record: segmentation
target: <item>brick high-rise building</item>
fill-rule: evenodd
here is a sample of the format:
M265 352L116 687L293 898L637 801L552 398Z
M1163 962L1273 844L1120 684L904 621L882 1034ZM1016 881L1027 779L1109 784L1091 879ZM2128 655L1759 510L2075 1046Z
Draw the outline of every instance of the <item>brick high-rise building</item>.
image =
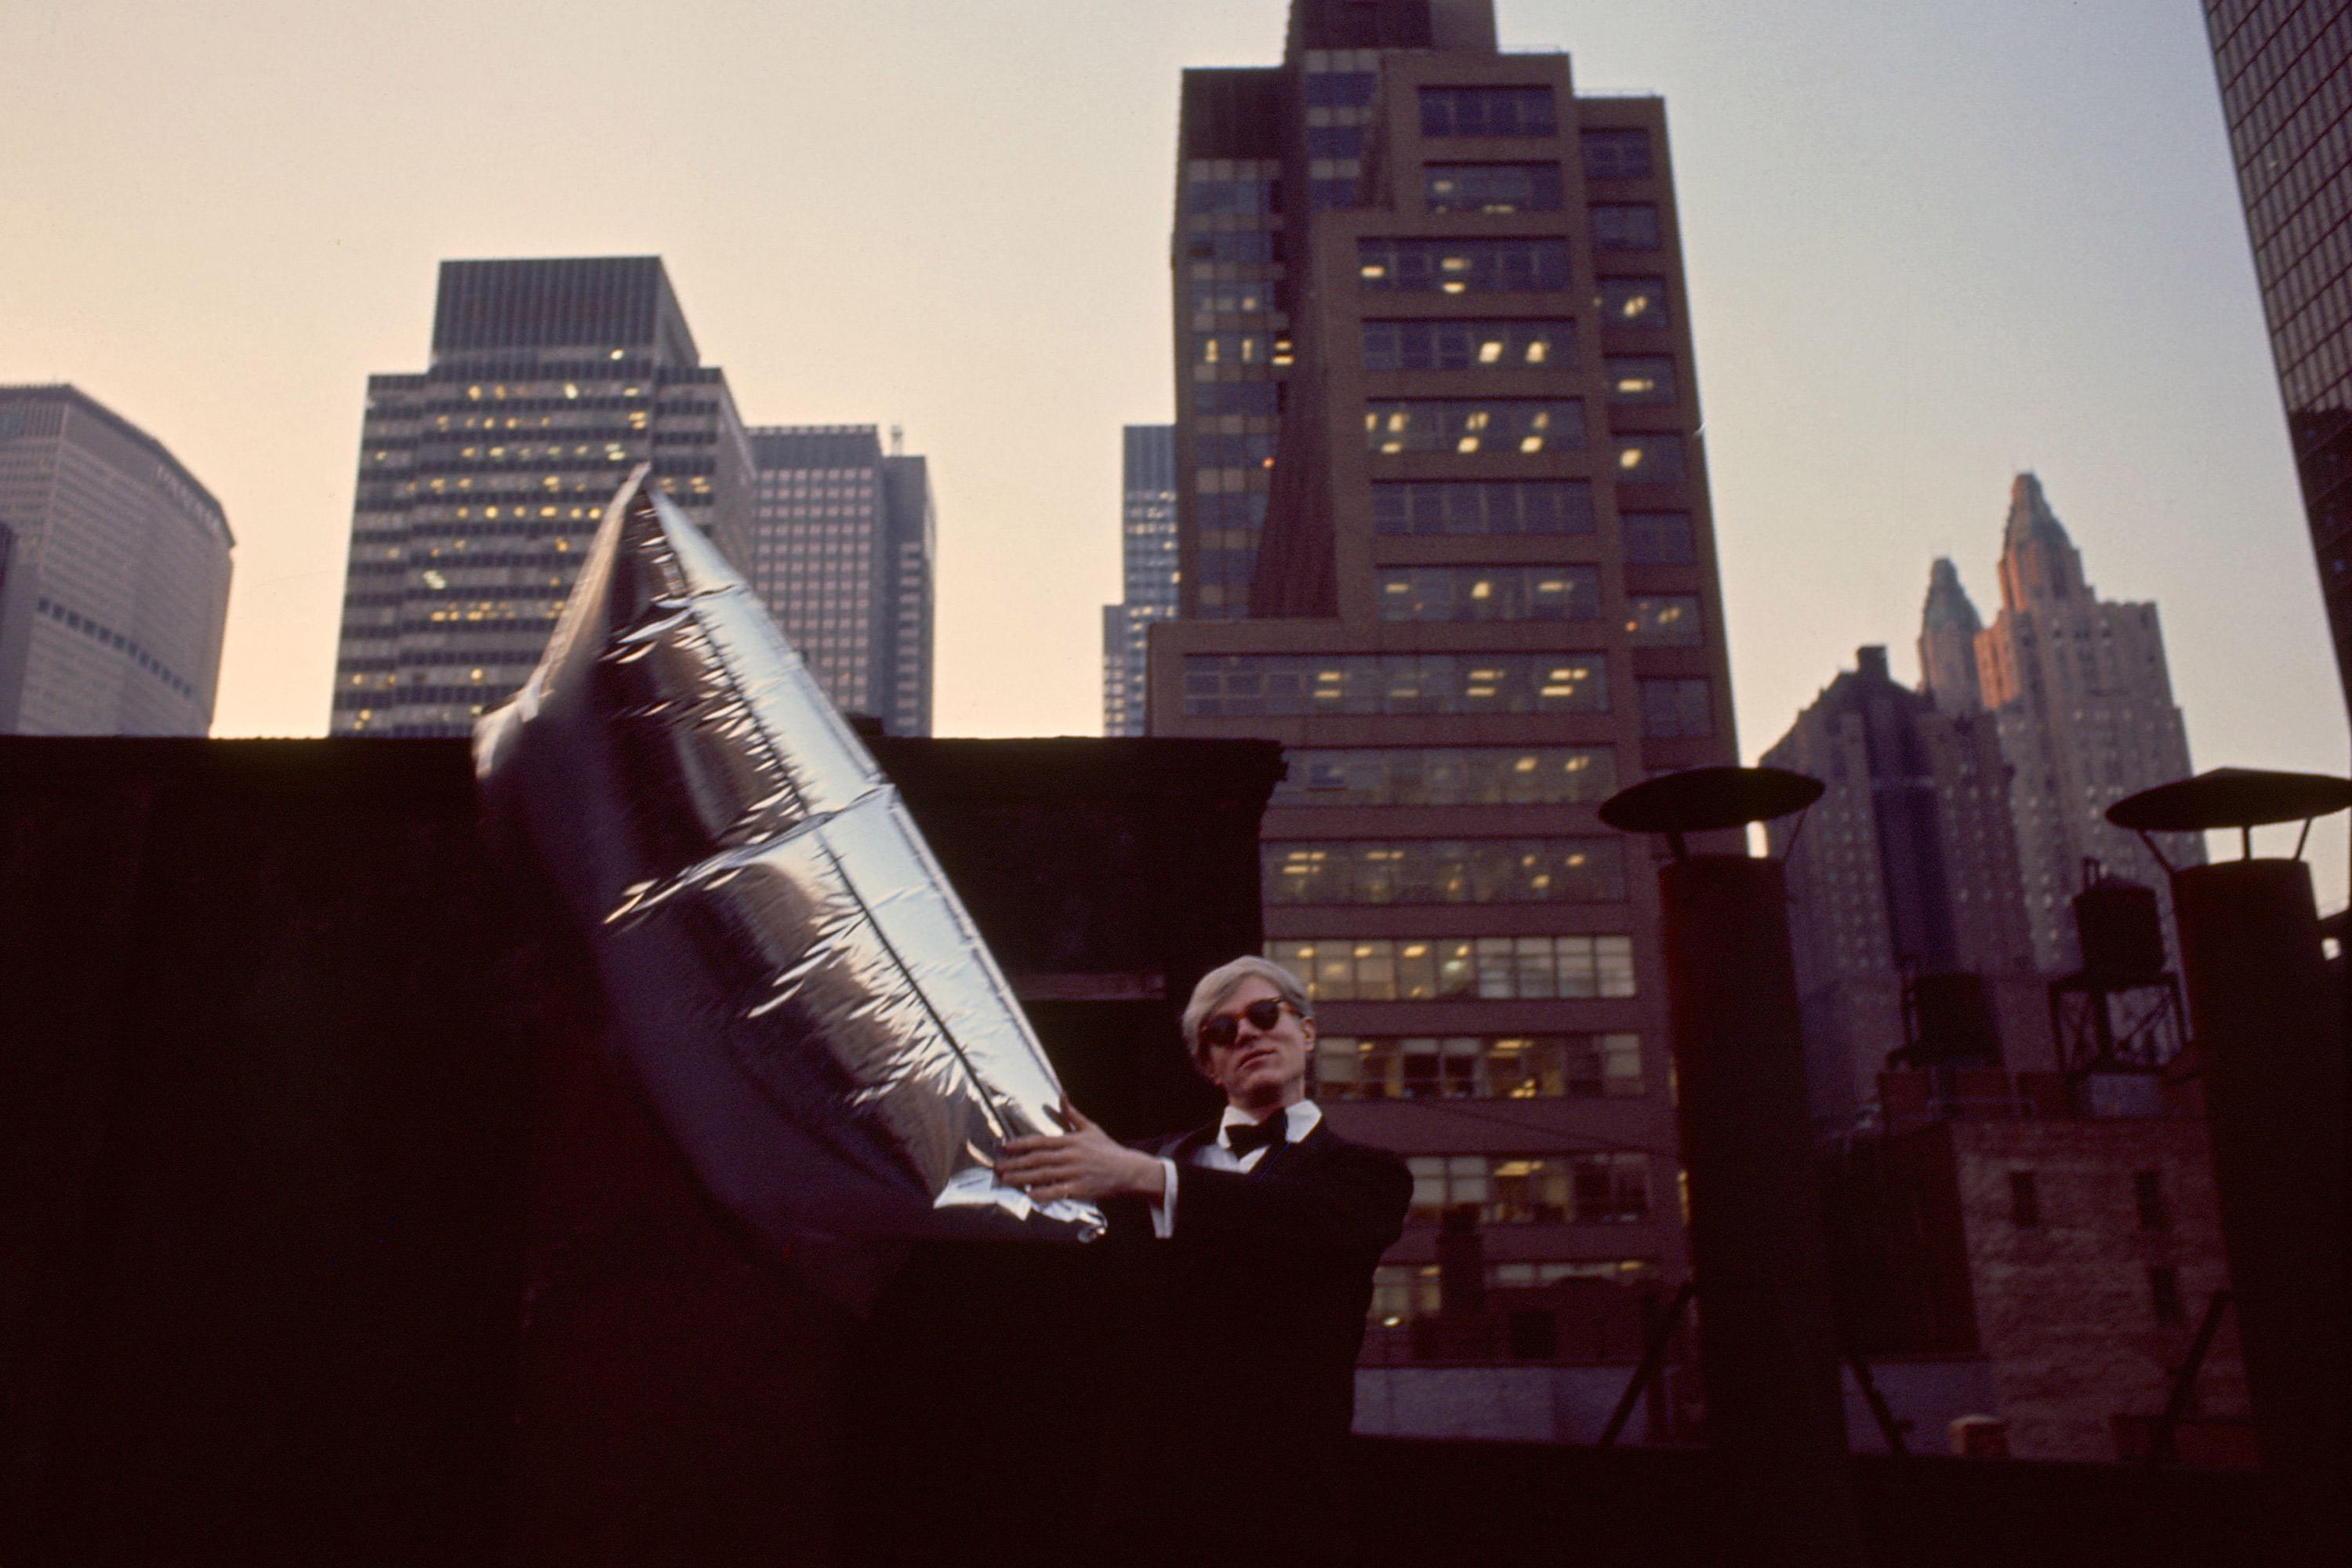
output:
M430 367L424 373L370 376L331 724L334 735L467 735L478 714L506 699L534 668L607 500L635 464L651 460L656 482L739 561L750 520L751 452L721 371L702 363L658 257L444 262L440 268Z
M1122 477L1122 540L1123 602L1104 606L1104 735L1138 737L1146 733L1149 631L1152 623L1174 616L1178 604L1176 464L1173 426L1127 426L1123 432Z
M2204 0L2209 35L2326 611L2347 706L2352 708L2352 7L2341 0Z
M1826 794L1806 815L1769 826L1772 854L1784 859L1812 1106L1825 1125L1841 1126L1875 1098L1877 1077L1908 1039L1904 1015L1906 977L1932 976L1930 996L1956 994L1950 977L1975 977L1963 994L1979 996L1995 1034L1986 1064L2035 1071L2054 1068L2042 976L2036 973L2010 814L2009 773L1993 718L1980 711L1950 711L1893 680L1884 647L1858 649L1857 669L1839 674L1762 760L1822 781ZM1939 584L1950 563L1938 562Z
M1737 759L1664 105L1654 98L1577 98L1564 55L1497 53L1488 0L1295 0L1281 66L1184 73L1174 249L1181 616L1150 633L1153 733L1271 736L1288 747L1289 772L1264 821L1268 952L1307 979L1322 1013L1317 1095L1342 1131L1406 1153L1417 1175L1412 1225L1381 1274L1381 1317L1401 1322L1434 1301L1437 1218L1449 1206L1476 1210L1490 1278L1502 1286L1684 1270L1654 880L1645 847L1601 827L1593 808L1616 787L1654 771Z
M155 438L70 385L0 387L0 732L58 735L205 735L211 727L235 542L215 498Z
M2000 569L2003 608L1976 641L1980 700L1994 714L2011 773L2011 805L2037 966L2053 974L2080 967L2070 900L2084 885L2084 862L2095 858L2110 872L2156 888L2170 930L2168 879L2137 836L2109 825L2103 813L2115 802L2140 790L2185 777L2191 772L2183 717L2173 702L2155 605L2103 602L2085 582L2080 555L2048 504L2037 477L2028 472L2014 479ZM2174 867L2204 863L2201 835L2156 835L2163 858Z
M875 426L754 427L750 433L757 472L755 506L742 563L766 607L841 710L876 717L892 735L929 735L931 724L935 523L925 458L896 451L885 452Z

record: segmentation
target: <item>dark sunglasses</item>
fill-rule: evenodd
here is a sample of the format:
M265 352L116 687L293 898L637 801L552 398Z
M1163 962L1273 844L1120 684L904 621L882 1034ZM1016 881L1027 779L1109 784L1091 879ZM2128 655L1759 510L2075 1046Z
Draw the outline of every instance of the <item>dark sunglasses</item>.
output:
M1240 1022L1245 1018L1254 1028L1264 1034L1276 1027L1285 1011L1297 1012L1289 1003L1277 998L1265 998L1248 1005L1237 1013L1214 1016L1203 1021L1199 1028L1199 1038L1204 1047L1213 1048L1230 1047L1237 1040Z

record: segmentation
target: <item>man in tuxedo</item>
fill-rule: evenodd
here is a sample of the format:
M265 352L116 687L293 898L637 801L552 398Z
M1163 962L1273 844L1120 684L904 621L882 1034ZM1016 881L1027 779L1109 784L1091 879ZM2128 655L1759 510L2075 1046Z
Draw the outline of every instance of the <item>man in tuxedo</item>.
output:
M1348 1554L1345 1441L1353 1413L1353 1375L1379 1257L1399 1237L1412 1190L1409 1172L1394 1154L1339 1138L1304 1091L1316 1030L1311 1002L1294 975L1262 958L1242 957L1203 976L1181 1018L1196 1068L1227 1095L1218 1123L1136 1147L1122 1146L1071 1109L1069 1134L1008 1142L999 1174L1041 1201L1075 1196L1105 1205L1115 1240L1139 1243L1125 1310L1122 1405L1133 1405L1135 1419L1109 1425L1104 1551L1109 1562L1205 1563L1243 1549L1253 1563L1339 1563Z

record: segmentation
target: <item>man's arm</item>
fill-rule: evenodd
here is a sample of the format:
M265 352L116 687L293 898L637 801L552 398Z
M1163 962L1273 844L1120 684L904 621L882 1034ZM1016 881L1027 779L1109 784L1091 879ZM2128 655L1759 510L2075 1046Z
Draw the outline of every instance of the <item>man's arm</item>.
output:
M1397 1240L1411 1202L1412 1177L1401 1160L1384 1151L1341 1143L1319 1159L1280 1164L1258 1176L1194 1167L1184 1172L1182 1209L1174 1230L1180 1239L1234 1238L1269 1241L1293 1247L1379 1253Z

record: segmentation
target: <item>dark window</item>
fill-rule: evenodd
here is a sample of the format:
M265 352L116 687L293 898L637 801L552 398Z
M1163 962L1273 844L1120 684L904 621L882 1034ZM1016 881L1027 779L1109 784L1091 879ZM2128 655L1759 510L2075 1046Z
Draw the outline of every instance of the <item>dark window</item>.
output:
M2178 1268L2168 1266L2154 1266L2147 1269L2152 1311L2157 1323L2176 1327L2185 1322L2185 1314L2179 1287Z
M1279 180L1228 179L1190 181L1186 188L1185 209L1188 216L1264 216L1282 211Z
M1500 213L1559 210L1563 205L1561 172L1557 163L1480 164L1433 163L1424 167L1424 197L1428 211Z
M1280 413L1280 383L1271 381L1220 382L1194 382L1192 396L1193 411L1201 415L1234 415L1271 417Z
M2134 1177L2136 1206L2140 1228L2152 1231L2167 1229L2168 1218L2162 1190L2160 1172L2154 1170L2137 1172Z
M1602 325L1663 328L1669 324L1664 281L1655 278L1603 278L1597 280L1594 304Z
M1609 712L1605 659L1601 654L1462 654L1370 655L1187 655L1184 661L1185 712L1190 716L1250 717L1322 713L1403 714Z
M2017 1228L2035 1228L2041 1224L2036 1177L2032 1171L2011 1172L2009 1178L2011 1222Z
M1588 620L1599 617L1599 574L1596 567L1511 565L1384 568L1378 574L1377 615L1381 621L1458 622L1463 621Z
M1268 264L1277 259L1275 234L1260 229L1192 235L1187 237L1187 254L1190 258L1242 264Z
M1276 437L1271 434L1204 434L1196 436L1195 466L1205 468L1266 467L1272 464Z
M1549 86L1484 86L1480 87L1423 87L1418 90L1423 136L1549 136L1558 133L1552 92Z
M1656 206L1646 204L1594 205L1590 210L1592 244L1596 249L1610 250L1655 249L1660 243Z
M1355 205L1359 184L1358 177L1353 175L1337 178L1315 178L1310 181L1310 204L1312 210L1320 211L1345 209Z
M1622 480L1638 483L1680 483L1685 478L1683 438L1672 436L1618 437L1614 442L1617 476Z
M1580 479L1518 481L1379 481L1370 486L1376 532L1386 535L1454 535L1591 533L1594 527L1591 483Z
M1689 513L1671 510L1667 512L1628 512L1621 515L1625 562L1633 564L1691 564L1695 560L1695 540Z
M1578 399L1447 399L1373 400L1365 405L1366 450L1376 453L1444 452L1463 455L1579 450L1584 447L1583 405Z
M1470 239L1380 237L1359 239L1360 274L1364 289L1386 291L1462 293L1551 291L1566 290L1570 280L1566 240L1528 238Z
M1665 595L1636 596L1630 601L1631 616L1628 626L1637 646L1698 646L1703 640L1698 601L1695 595Z
M1305 79L1305 94L1307 106L1318 108L1360 108L1367 106L1372 101L1377 87L1377 74L1367 72L1309 72Z
M1482 368L1570 368L1576 361L1572 321L1566 320L1408 320L1404 321L1365 321L1361 324L1364 363L1368 370L1462 370Z
M1673 358L1666 355L1612 355L1605 358L1604 366L1609 399L1613 404L1671 405L1678 399Z
M1580 135L1585 174L1591 179L1648 178L1653 174L1649 135L1645 129L1586 129Z
M1308 157L1318 159L1351 159L1360 156L1362 142L1362 127L1350 126L1309 127L1307 132L1307 150Z
M1665 739L1707 738L1713 734L1710 684L1704 679L1649 679L1639 682L1645 737Z

